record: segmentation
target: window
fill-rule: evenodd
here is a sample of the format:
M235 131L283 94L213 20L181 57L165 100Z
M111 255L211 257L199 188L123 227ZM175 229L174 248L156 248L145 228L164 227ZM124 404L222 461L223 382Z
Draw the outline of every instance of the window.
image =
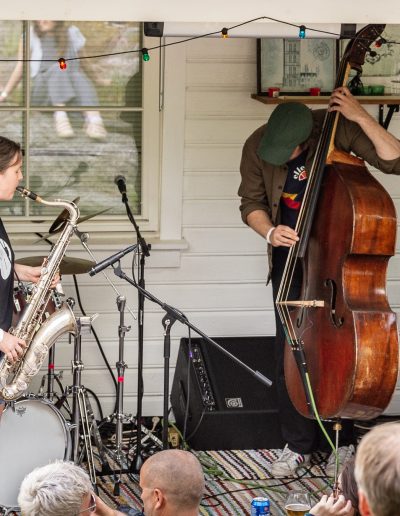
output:
M158 129L158 75L157 52L151 52L150 62L143 62L141 53L128 52L144 47L141 24L132 22L62 22L41 20L34 22L0 21L0 44L2 59L23 59L17 62L0 62L0 84L6 93L1 100L0 134L21 142L25 150L24 184L44 198L50 200L57 198L71 200L78 198L81 215L87 215L108 210L97 218L103 223L93 223L93 229L112 230L117 224L120 231L126 219L125 210L113 179L118 175L125 176L131 209L143 222L142 229L157 230L158 174ZM61 211L17 197L11 203L2 203L0 215L13 217L13 221L31 219L39 217L50 220ZM66 70L61 70L57 60L63 56L68 64ZM144 141L152 142L148 147L148 159L143 155ZM95 58L83 57L120 53L120 54Z

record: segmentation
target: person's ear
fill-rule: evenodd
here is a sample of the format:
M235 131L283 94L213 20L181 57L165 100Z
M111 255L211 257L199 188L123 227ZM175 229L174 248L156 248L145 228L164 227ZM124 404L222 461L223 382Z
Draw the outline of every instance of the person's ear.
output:
M161 490L155 487L153 495L155 500L155 503L154 508L156 509L160 509L164 506L165 502L165 498Z
M366 497L364 493L363 493L360 489L358 493L359 495L359 511L361 515L362 516L372 516L372 512L371 511Z

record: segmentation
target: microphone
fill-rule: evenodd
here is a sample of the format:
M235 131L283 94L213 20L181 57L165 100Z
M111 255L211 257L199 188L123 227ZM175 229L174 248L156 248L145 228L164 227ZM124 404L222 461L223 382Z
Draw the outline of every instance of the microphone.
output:
M124 176L120 175L119 175L114 178L114 181L117 186L119 190L122 195L122 199L124 200L127 198L126 193L126 180Z
M137 244L134 244L121 251L120 251L113 255L105 259L98 263L89 271L89 275L92 276L104 270L104 269L118 261L124 256L130 252L137 248Z

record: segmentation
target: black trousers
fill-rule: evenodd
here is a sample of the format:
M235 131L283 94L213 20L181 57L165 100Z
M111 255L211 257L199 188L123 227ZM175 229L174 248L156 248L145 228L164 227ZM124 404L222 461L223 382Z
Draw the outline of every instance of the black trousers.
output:
M275 378L278 396L279 413L282 435L290 450L302 454L307 454L317 450L324 451L330 451L330 447L319 426L315 420L304 417L296 410L291 401L287 391L284 373L284 350L287 345L282 324L276 309L275 303L283 273L288 253L288 248L278 247L273 249L273 265L271 279L272 283L276 325L275 359L276 369L276 374ZM302 279L302 270L300 260L296 265L288 297L292 300L299 299L301 293ZM340 434L340 446L355 444L354 425L352 421L346 420L341 423L343 428ZM325 423L325 426L332 439L334 435L331 423Z

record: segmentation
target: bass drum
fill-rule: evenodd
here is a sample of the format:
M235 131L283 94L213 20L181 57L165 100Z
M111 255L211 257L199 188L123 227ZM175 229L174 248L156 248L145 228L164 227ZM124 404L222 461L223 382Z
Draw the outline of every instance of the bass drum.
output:
M71 451L71 442L70 433L65 419L52 403L47 400L30 397L7 406L0 420L0 455L1 459L0 478L0 507L18 507L17 499L21 483L25 476L37 467L45 465L58 459L69 460Z

